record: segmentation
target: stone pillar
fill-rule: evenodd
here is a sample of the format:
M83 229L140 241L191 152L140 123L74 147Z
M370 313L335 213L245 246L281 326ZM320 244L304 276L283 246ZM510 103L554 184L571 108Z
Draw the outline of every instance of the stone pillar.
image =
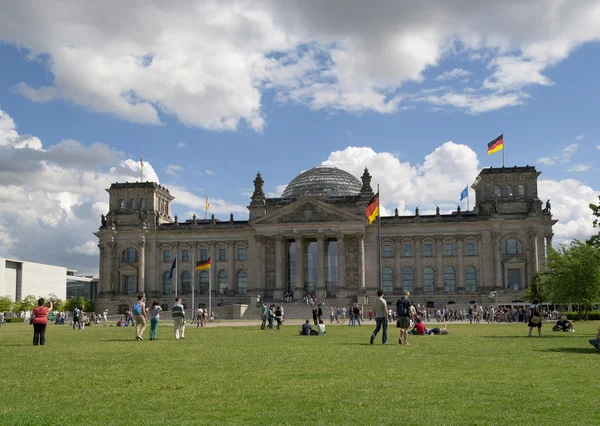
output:
M421 238L415 238L415 260L414 283L414 289L416 294L423 294L422 281L422 258L421 260L422 247Z
M443 294L445 286L444 280L443 269L444 268L443 264L443 260L442 256L443 252L442 237L440 236L435 236L436 244L435 248L436 256L435 291L438 294Z
M402 276L401 269L402 269L401 265L402 247L400 237L396 237L394 243L394 248L393 252L394 258L394 272L393 276L394 280L394 293L399 293L402 288L402 282L401 278Z
M110 241L105 244L106 252L107 265L106 270L105 282L105 286L104 290L108 292L112 292L114 294L118 294L118 283L115 287L114 278L114 265L113 261L114 257L114 249L115 245L113 241Z
M365 247L364 242L365 236L364 231L356 234L358 246L358 288L359 300L364 294L366 289L365 282L366 273L365 268Z
M458 293L464 293L466 289L465 284L465 278L464 255L464 240L462 236L457 237L457 258L456 285L457 283L456 289Z
M544 233L540 232L537 235L537 240L538 262L538 271L544 270L546 267L546 246L545 248L546 239Z
M236 274L235 265L235 241L231 241L228 247L229 274L228 285L228 295L231 296L235 295L237 293L236 284L237 278Z
M304 261L305 263L304 254L304 240L302 236L298 236L295 238L296 258L296 285L294 293L294 298L300 300L304 295Z
M265 251L264 242L264 236L255 236L256 248L256 262L255 277L256 281L254 284L254 292L261 295L261 297L264 296L265 284L265 262L264 255Z
M209 292L213 297L217 293L218 283L216 279L217 275L217 267L216 263L217 259L216 252L216 245L215 241L209 241L209 254L211 261L211 266L209 270Z
M548 234L546 234L546 246L548 249L552 247L552 243L554 234L552 233Z
M336 297L338 298L342 298L346 297L345 270L345 247L344 234L337 234L338 259L338 289Z
M282 236L277 236L275 239L276 243L275 256L275 288L273 292L273 298L279 299L283 296L284 274L285 245Z
M144 236L139 243L140 250L139 251L139 260L138 281L138 293L145 295L145 263L146 241Z
M174 254L177 258L177 265L176 270L173 271L172 286L172 293L178 296L182 296L180 291L181 287L181 258L179 255L179 243L174 243ZM176 277L175 275L176 272Z
M492 243L494 254L494 285L493 289L496 290L504 289L503 280L503 273L501 259L500 234L494 231L491 235L492 237Z
M532 229L531 229L529 233L531 248L531 253L533 269L534 274L539 271L539 267L538 240L537 236L538 232Z
M326 288L325 259L326 255L325 244L325 237L322 235L318 235L317 238L317 297L321 300L327 296Z

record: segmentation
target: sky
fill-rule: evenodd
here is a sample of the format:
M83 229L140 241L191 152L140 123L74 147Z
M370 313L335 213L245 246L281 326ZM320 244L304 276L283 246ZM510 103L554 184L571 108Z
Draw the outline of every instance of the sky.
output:
M64 2L26 1L0 3L0 256L65 266L84 274L97 274L99 254L95 232L108 208L107 188L114 182L139 181L141 151L145 161L144 178L165 184L175 197L172 207L179 220L204 215L204 198L209 196L210 213L221 219L245 219L256 172L261 171L268 196L278 196L297 174L320 164L332 164L359 177L367 166L380 190L384 213L410 214L418 206L421 213L456 210L463 187L471 184L482 168L502 166L502 153L487 156L487 143L504 132L506 166L535 165L539 172L539 197L553 205L555 245L594 234L589 203L597 203L600 189L597 178L600 153L600 25L600 1L543 0L482 2L433 0L428 2L336 0L324 2L284 1L169 2L145 1ZM475 191L470 190L471 208Z

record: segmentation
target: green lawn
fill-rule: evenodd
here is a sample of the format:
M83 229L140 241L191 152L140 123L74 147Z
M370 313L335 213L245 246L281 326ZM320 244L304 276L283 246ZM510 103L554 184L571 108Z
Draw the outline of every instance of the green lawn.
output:
M0 328L1 383L0 425L34 424L99 425L122 424L299 424L366 424L600 424L598 390L600 355L588 343L599 323L575 323L576 333L552 333L548 324L544 325L545 337L526 338L527 328L523 325L485 325L451 324L448 336L411 336L409 347L399 347L397 328L390 328L390 345L382 346L379 338L373 346L367 344L374 324L368 322L361 327L330 326L326 337L299 337L296 326L286 326L280 331L262 331L257 327L218 327L205 329L187 328L185 341L174 341L170 325L161 325L157 340L137 342L131 328L93 326L81 332L62 326L48 325L46 347L32 347L32 328L23 324L8 324Z

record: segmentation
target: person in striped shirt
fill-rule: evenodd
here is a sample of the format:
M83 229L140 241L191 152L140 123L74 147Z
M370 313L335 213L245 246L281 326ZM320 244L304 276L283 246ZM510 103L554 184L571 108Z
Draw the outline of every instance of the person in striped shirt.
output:
M185 321L185 311L180 297L175 298L175 303L172 308L172 314L174 325L174 335L176 340L180 339L184 339Z

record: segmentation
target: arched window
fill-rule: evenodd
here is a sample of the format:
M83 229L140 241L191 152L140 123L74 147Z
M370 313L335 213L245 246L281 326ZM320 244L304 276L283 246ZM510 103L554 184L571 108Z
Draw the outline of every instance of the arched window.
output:
M131 198L133 199L130 199L130 208L133 210L137 208L137 204L135 199Z
M468 266L465 270L465 283L466 291L469 292L473 292L477 291L477 276L476 269L472 266Z
M402 272L402 289L406 291L407 290L413 292L414 290L414 274L413 269L409 267L405 267Z
M393 271L390 267L385 267L382 271L382 291L385 293L391 294L393 291Z
M186 295L191 294L191 273L188 271L184 271L181 276L181 294L182 294Z
M425 267L423 270L423 291L427 293L432 293L435 291L434 280L434 272L433 268L429 267Z
M119 204L119 208L121 209L125 209L125 201L124 199L120 199Z
M502 241L501 248L503 255L523 254L523 247L522 242L516 239L507 239Z
M449 266L448 266L444 268L444 290L446 293L451 292L455 292L456 290L455 271L453 267Z
M123 250L121 258L121 262L126 263L134 263L139 261L139 256L138 252L135 248L131 247L130 247Z
M511 185L507 185L505 188L505 196L509 197L513 195L512 188L512 186Z
M218 284L218 288L219 294L223 294L221 295L227 294L228 288L228 272L224 270L219 273Z
M140 201L140 208L142 209L146 209L146 201L143 197Z
M199 284L199 288L198 291L200 295L208 295L209 291L209 272L206 270L202 270L204 271L201 271L198 277Z
M246 270L241 270L238 272L237 279L237 286L238 294L246 294L248 290L248 274Z
M167 295L170 296L173 290L172 283L172 279L168 277L170 276L170 272L166 271L163 275L163 279L162 290L163 295Z
M495 186L494 189L494 194L496 197L500 197L501 195L501 190L499 186Z
M518 185L518 196L523 197L521 196L525 196L525 189L523 185Z

